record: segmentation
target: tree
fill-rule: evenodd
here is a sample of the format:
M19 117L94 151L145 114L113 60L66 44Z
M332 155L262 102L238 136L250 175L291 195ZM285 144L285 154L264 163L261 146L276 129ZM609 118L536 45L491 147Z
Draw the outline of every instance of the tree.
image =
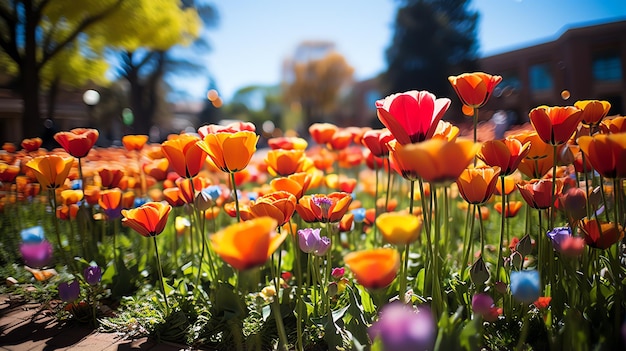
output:
M394 36L391 45L386 52L388 67L382 76L383 82L383 90L388 94L413 90L427 90L438 96L453 96L454 93L447 79L448 76L476 70L477 66L477 52L478 46L476 37L478 12L468 10L469 0L403 0L396 16Z
M297 104L301 108L304 118L304 126L323 121L335 106L336 100L342 88L351 83L354 70L347 62L343 56L335 51L334 44L326 42L303 42L298 47L292 59L285 61L284 68L283 86L285 99L288 104Z
M2 0L0 4L0 49L0 61L8 63L7 71L15 71L16 79L13 85L23 100L22 137L33 137L39 135L43 127L40 110L40 94L42 86L42 76L46 66L57 57L60 57L65 50L78 50L89 53L94 46L81 46L90 42L84 34L98 23L116 12L123 0L106 0L95 2L63 0ZM62 75L56 75L56 82L53 76L49 83L57 85Z

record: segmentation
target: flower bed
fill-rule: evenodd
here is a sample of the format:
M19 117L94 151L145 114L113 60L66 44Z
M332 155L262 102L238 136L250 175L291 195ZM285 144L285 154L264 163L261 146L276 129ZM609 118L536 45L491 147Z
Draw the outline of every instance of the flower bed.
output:
M94 148L98 130L76 129L55 135L63 149L43 150L40 139L25 139L20 150L6 143L0 164L3 274L12 277L7 292L31 294L35 285L38 298L64 300L58 316L133 336L144 335L203 348L231 350L266 349L326 350L331 349L415 350L485 349L623 349L624 293L624 180L626 173L626 125L624 116L606 117L610 104L599 100L580 101L571 106L539 106L528 113L534 130L519 132L499 140L477 140L477 114L501 78L480 72L449 78L465 108L474 120L474 137L459 136L459 128L441 119L452 101L421 90L395 94L375 103L385 129L341 128L324 122L309 126L311 140L285 136L268 139L270 150L257 150L258 136L252 123L202 126L195 134L171 135L163 144L149 144L147 136L128 135L123 138L124 148Z

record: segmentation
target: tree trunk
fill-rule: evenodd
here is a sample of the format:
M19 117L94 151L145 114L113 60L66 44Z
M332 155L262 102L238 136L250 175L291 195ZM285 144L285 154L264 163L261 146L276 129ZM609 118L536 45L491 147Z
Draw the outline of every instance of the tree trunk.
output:
M25 15L26 19L24 37L25 42L23 62L20 66L20 73L22 77L22 83L20 87L20 93L23 100L22 128L21 135L22 138L30 138L40 136L43 131L43 124L40 115L40 102L39 98L40 92L39 69L36 51L37 47L36 38L36 31L38 23L38 17L35 13L32 3L29 0L24 7Z

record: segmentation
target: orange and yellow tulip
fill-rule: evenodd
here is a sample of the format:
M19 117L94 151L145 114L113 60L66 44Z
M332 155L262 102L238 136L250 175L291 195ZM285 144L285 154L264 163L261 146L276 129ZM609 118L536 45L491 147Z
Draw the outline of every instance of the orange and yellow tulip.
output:
M124 146L126 150L131 151L133 150L140 151L144 146L147 142L149 138L147 135L126 135L122 137L122 143Z
M581 136L578 140L578 144L583 153L587 156L586 158L595 170L605 178L618 179L626 178L626 133L619 133L615 134L597 134L593 136Z
M258 137L253 131L239 131L237 132L220 132L206 135L203 140L198 142L198 146L206 152L217 168L224 172L231 173L237 172L246 168L256 150Z
M280 176L287 176L302 171L302 167L305 160L305 155L304 150L288 150L279 149L275 150L269 150L265 159L265 162L267 166L267 171L273 176L279 175Z
M57 207L55 213L56 217L61 220L65 220L76 219L79 210L79 206L78 205L74 203L75 204L70 204L68 205L64 204L62 205Z
M171 187L163 190L163 196L166 201L172 206L175 207L179 207L185 205L185 201L182 196L181 193L180 189L177 187Z
M267 261L274 251L276 251L287 236L287 230L280 234L276 233L277 223L273 218L267 217L259 217L244 222L234 223L211 236L212 249L219 255L221 259L236 269L240 270L244 270L262 265Z
M601 131L605 134L616 133L622 133L626 132L626 116L619 116L607 119L606 119L601 122L600 127Z
M18 175L20 171L20 166L16 165L7 164L2 162L0 162L0 182L5 183L11 183L15 180Z
M518 165L518 170L523 174L532 179L537 178L542 178L553 166L553 162L554 158L553 153L552 146L544 142L535 131L513 135L510 137L519 140L522 145L530 142L530 150Z
M449 107L451 102L449 98L438 98L433 94L427 91L418 91L414 90L403 93L394 94L389 96L384 99L376 101L377 114L379 119L396 139L398 143L403 144L417 143L431 138L435 131L439 122Z
M514 217L517 215L523 204L521 201L509 201L506 205L505 218L509 218ZM502 214L502 204L501 202L497 202L495 203L494 204L494 208L498 213Z
M104 168L97 172L100 177L102 187L110 189L118 187L120 182L124 175L123 170L117 169Z
M59 132L54 135L54 139L59 143L68 154L77 158L81 158L86 156L95 144L99 136L98 130L89 128L76 128L66 132Z
M26 164L34 173L42 188L57 188L63 185L72 167L74 159L70 158L66 158L55 155L43 155L30 160Z
M349 267L359 284L369 289L379 289L388 286L395 278L400 267L400 256L397 250L390 248L378 248L353 252L346 255L344 259L345 264Z
M36 151L41 147L42 143L43 142L41 138L35 137L37 138L29 138L25 139L21 142L21 146L25 151L30 152Z
M81 190L77 190L65 189L67 190L62 190L60 194L61 196L61 203L65 205L77 204L79 201L83 199L83 193Z
M473 168L475 167L466 168L457 179L456 182L460 193L463 199L470 204L482 204L488 201L495 191L495 189L500 172L500 167L483 167Z
M565 143L571 138L579 124L582 116L582 112L579 108L571 106L555 106L551 107L543 105L532 109L529 113L529 118L531 123L541 140L550 145L560 145Z
M433 183L447 183L455 181L463 171L472 161L476 153L480 148L480 144L466 139L458 139L455 141L450 141L443 139L431 139L420 143L403 145L399 143L391 143L390 160L391 158L393 168L406 179L413 181L417 180L421 177L425 181Z
M492 94L495 87L502 81L502 77L497 75L492 75L482 72L476 72L472 73L464 73L460 75L447 77L455 91L464 106L468 106L474 109L483 107L488 101Z
M612 105L608 101L598 100L582 100L575 102L574 106L582 110L581 122L586 125L592 125L596 126L601 123L602 119L607 115Z
M335 125L330 123L313 123L309 128L309 133L312 139L318 144L323 145L329 143L332 139L333 135L336 133L339 128Z
M276 178L271 180L270 183L271 188L275 191L285 191L290 193L294 195L298 200L305 194L309 187L311 180L311 175L305 172L297 172L299 173L292 174L286 177Z
M623 239L624 235L624 228L620 225L610 222L598 223L597 219L582 221L581 232L583 233L586 244L593 248L602 249L607 249L617 242Z
M421 233L423 222L422 218L409 213L393 212L386 212L381 214L376 218L375 223L377 227L386 241L392 244L399 245L407 245L419 239Z
M510 137L508 137L502 140L492 140L484 142L478 155L487 165L500 167L501 171L501 175L506 176L512 174L517 169L520 162L527 156L530 151L531 146L530 142L526 142L523 144L517 139Z
M335 223L340 221L349 208L352 198L350 194L341 192L334 192L327 195L320 194L310 195L306 195L299 199L295 209L305 222L310 223L312 222Z
M115 219L121 217L122 206L123 204L122 199L123 195L121 189L117 188L101 191L100 196L98 203L101 208L109 219Z
M162 202L148 202L141 206L133 209L126 210L122 210L121 213L123 217L122 222L125 225L131 228L140 234L145 237L153 237L159 235L164 229L168 219L168 216L172 208L170 205Z
M263 195L249 205L249 213L252 217L248 218L242 214L242 219L247 220L260 217L270 217L277 221L277 226L282 226L289 221L295 210L297 200L295 196L288 192L284 191L278 191Z
M496 195L502 195L502 179L504 179L504 193L505 195L509 195L514 191L516 190L516 184L518 180L515 175L508 175L510 176L500 177L498 178L495 190Z
M200 140L197 136L189 134L182 134L177 137L166 141L162 143L162 152L165 155L174 171L182 177L188 178L196 176L205 164L207 153L197 144Z

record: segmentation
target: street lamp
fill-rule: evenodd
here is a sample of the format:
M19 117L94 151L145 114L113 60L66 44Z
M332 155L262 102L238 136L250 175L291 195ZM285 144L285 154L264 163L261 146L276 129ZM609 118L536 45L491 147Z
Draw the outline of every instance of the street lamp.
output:
M83 98L83 102L87 105L88 109L89 117L90 122L93 118L93 110L94 106L98 104L100 100L100 95L98 91L91 89L85 91L82 97Z

